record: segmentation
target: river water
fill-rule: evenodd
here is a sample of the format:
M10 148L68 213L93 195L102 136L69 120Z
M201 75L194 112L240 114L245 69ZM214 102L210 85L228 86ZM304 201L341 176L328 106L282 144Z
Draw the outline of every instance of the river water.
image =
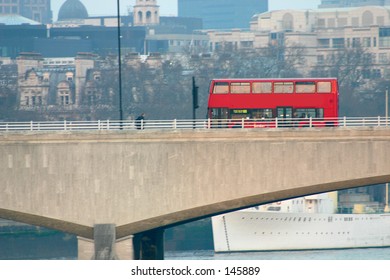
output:
M245 252L223 253L215 253L211 250L191 251L171 251L165 252L165 259L170 260L390 260L390 247L384 248L370 248L327 250L315 250L293 251Z

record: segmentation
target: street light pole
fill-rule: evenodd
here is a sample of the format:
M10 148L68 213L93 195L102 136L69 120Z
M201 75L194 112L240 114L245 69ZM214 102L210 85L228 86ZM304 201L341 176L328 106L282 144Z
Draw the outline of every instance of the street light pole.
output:
M385 116L386 120L385 121L387 127L388 125L388 87L386 87L385 98Z
M122 131L123 119L122 99L122 75L121 64L122 66L121 59L121 28L120 9L120 2L121 1L117 0L117 20L118 28L117 26L118 35L117 33L118 41L118 65L119 71L118 75L119 75L118 79L119 83L119 112L120 128Z
M389 205L388 206L389 192L389 183L386 183L385 188L385 205L384 212L386 213L390 212ZM385 98L385 114L386 120L385 122L387 127L388 125L388 87L386 87Z
M389 192L389 183L386 183L385 188L385 205L384 212L386 213L390 212L389 205L388 206Z

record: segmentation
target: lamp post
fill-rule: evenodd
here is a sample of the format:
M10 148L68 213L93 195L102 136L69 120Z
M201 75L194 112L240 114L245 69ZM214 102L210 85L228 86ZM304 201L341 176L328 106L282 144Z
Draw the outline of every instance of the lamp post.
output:
M119 70L118 75L119 75L118 79L119 83L119 112L120 128L122 131L123 119L122 99L122 77L121 64L122 66L121 59L121 28L120 9L120 0L117 0L117 24L118 24L117 28L118 34L117 33L118 45L118 66Z
M390 212L388 203L389 195L389 183L386 183L385 188L385 205L384 212L386 213Z
M386 87L385 96L385 119L386 117L385 123L387 127L388 125L388 87Z
M386 197L384 212L388 213L390 209L389 208L388 201L389 197L389 183L386 183L385 189L386 187L386 193L385 197ZM385 110L386 126L388 126L388 87L386 87L385 98Z

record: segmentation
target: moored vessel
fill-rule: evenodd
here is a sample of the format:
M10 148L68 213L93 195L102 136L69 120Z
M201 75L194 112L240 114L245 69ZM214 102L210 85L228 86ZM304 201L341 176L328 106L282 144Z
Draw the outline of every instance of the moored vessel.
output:
M364 204L355 204L353 213L345 214L337 214L337 192L302 197L246 209L212 217L212 222L214 245L215 252L254 251L280 250L331 249L375 247L390 246L390 213L377 213L376 209Z

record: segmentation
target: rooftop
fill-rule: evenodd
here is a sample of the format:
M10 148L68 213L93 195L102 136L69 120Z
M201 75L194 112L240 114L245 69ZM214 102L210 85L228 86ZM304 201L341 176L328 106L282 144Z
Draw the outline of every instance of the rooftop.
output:
M7 15L0 15L0 24L3 25L20 25L24 24L35 25L41 25L41 23L37 22L19 15L14 14L11 14Z

